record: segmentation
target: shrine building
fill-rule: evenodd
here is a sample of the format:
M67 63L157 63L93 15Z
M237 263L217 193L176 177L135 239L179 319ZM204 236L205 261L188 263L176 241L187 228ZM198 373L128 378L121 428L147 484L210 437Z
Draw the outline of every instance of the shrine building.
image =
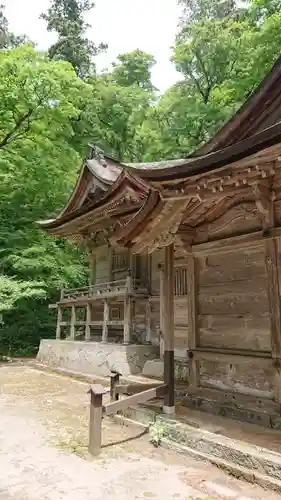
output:
M75 188L66 206L55 219L41 222L41 226L48 234L86 244L89 258L89 283L79 289L63 289L57 304L56 340L42 340L37 360L50 366L106 376L112 368L126 375L142 375L163 380L170 387L164 402L167 412L173 412L177 396L184 405L270 426L280 417L281 391L281 311L280 304L281 282L281 56L260 85L237 112L209 142L184 159L134 164L119 163L92 145L88 157L83 163Z

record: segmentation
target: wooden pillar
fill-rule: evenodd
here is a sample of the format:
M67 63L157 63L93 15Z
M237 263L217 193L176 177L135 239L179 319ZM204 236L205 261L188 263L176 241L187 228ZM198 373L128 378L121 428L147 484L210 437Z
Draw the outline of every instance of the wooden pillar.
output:
M95 284L96 280L96 256L92 251L89 255L89 284L91 285Z
M75 340L76 326L76 312L75 305L72 305L71 310L71 316L70 333L70 338L71 340Z
M102 342L105 343L107 342L108 336L108 330L109 312L109 304L107 299L105 299L104 302L103 322L102 337Z
M86 310L86 319L85 336L85 341L90 341L91 339L91 325L90 327L91 319L91 304L89 303L87 303Z
M152 340L152 318L151 319L152 313L152 304L150 299L148 299L146 305L146 339L145 339L147 344L150 344Z
M108 257L109 259L109 268L108 281L111 282L113 281L113 254L114 252L112 247L109 247Z
M160 358L164 360L164 272L163 268L160 264L158 267L159 268L160 278L160 340L159 338L160 346Z
M59 305L58 307L57 314L57 318L56 335L56 339L59 340L60 340L61 336L61 331L62 313L62 309Z
M123 339L123 343L126 344L130 344L131 342L132 318L132 305L133 307L132 299L130 295L126 295L124 302L124 324Z
M268 297L270 317L271 342L272 350L272 357L274 361L275 369L275 398L281 409L281 321L280 298L281 263L281 244L280 240L268 240L266 243L266 264L268 283Z
M168 387L164 397L164 404L163 411L168 414L173 414L175 411L174 378L174 245L172 244L164 248L164 270L163 311L164 349L164 382Z
M197 313L197 290L196 279L195 258L192 254L187 257L187 292L188 314L188 327L189 369L189 382L191 387L195 387L199 385L200 375L200 369L199 362L193 358L193 351L197 346L198 342L197 340L198 336Z
M127 294L129 294L133 291L132 290L133 285L132 278L131 274L127 276L126 281L126 290Z
M127 279L126 286L126 290L124 304L124 325L123 338L123 342L125 345L131 343L132 323L132 318L133 304L131 295L132 287L132 280L131 276L128 276Z
M135 267L136 257L129 249L129 272L131 276L135 279L136 279L136 269Z

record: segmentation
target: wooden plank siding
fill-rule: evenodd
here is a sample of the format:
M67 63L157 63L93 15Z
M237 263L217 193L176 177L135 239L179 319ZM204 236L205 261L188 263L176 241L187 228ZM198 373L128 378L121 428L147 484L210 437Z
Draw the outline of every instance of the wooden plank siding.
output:
M196 272L195 300L197 305L196 328L196 336L191 332L188 320L191 309L190 294L190 268L187 254L175 259L174 286L174 330L175 358L195 367L191 372L197 380L195 383L198 387L234 391L239 394L274 399L275 368L269 361L266 365L259 362L260 353L267 353L271 356L272 345L268 293L268 280L266 262L266 248L264 242L258 246L247 248L236 248L231 252L206 255L198 255L192 258ZM159 344L160 320L160 270L158 266L163 266L164 250L157 250L151 256L150 270L151 288L151 340L153 344ZM147 324L147 299L139 298L134 305L133 331L140 341L144 341ZM230 356L217 354L212 357L195 355L197 362L188 361L187 351L193 350L196 354L196 348L219 351L226 349ZM121 303L109 302L109 318L124 320L124 311ZM102 259L97 259L96 277L106 276L105 252ZM103 320L103 303L92 306L92 320ZM238 355L231 358L231 351L240 350L242 354L247 351L257 354L257 360L250 360ZM109 329L109 342L111 337L111 329ZM99 270L99 262L103 263ZM122 327L119 333L122 337ZM189 331L193 338L189 337Z
M205 387L210 387L271 398L274 396L274 369L270 360L265 366L261 359L256 360L231 356L231 350L239 349L243 351L248 350L257 353L261 351L271 353L271 341L267 276L265 261L265 246L262 244L254 249L238 249L226 255L211 255L204 258L198 258L198 278L199 282L198 311L199 348L226 349L230 352L228 358L222 355L200 361L200 386Z

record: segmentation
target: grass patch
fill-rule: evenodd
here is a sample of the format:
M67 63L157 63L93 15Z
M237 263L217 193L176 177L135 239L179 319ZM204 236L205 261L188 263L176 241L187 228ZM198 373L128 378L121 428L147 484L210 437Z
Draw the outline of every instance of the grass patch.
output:
M74 439L75 438L68 438L70 439L59 440L59 441L55 443L56 448L61 449L59 450L65 451L76 454L78 456L83 458L87 455L88 447L86 443L82 440L78 438Z

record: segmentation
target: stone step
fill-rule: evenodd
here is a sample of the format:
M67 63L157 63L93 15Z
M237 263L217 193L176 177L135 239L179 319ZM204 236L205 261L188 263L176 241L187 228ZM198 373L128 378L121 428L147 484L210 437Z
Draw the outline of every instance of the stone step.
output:
M195 455L199 458L206 460L226 469L232 474L243 477L250 482L255 482L264 487L270 488L281 493L281 454L258 446L213 433L203 429L199 429L162 414L156 409L143 405L139 405L129 408L122 412L123 417L140 422L145 425L148 425L155 422L160 422L166 427L167 437L163 442L167 446L173 447L184 453Z
M168 438L163 439L162 444L167 447L172 447L180 452L195 456L199 459L207 460L237 477L241 477L246 480L281 493L281 454L253 444L224 436L201 428L196 421L188 421L184 423L179 419L175 419L163 415L161 411L161 401L155 401L147 404L134 406L122 411L115 419L124 423L140 425L144 428L158 421L163 422L167 429ZM51 370L61 375L71 376L89 383L101 383L108 386L109 378L98 377L88 374L56 368ZM130 376L121 379L130 382L150 381L144 377ZM38 363L29 362L28 365L38 370L50 371L50 368ZM281 432L280 434L280 452L281 450Z

